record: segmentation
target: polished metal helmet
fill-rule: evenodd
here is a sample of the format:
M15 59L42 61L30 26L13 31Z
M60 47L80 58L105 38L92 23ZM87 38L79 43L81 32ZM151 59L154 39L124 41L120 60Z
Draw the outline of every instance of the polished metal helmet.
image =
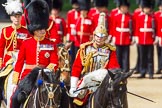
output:
M103 37L108 36L107 29L105 25L105 20L106 22L105 17L105 13L101 12L103 13L100 13L98 21L98 24L94 32L93 33L93 34L98 36L99 37Z

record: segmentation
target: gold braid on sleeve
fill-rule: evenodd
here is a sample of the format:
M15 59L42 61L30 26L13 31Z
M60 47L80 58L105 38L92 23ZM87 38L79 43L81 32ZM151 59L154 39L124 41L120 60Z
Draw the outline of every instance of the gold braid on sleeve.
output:
M91 66L93 59L92 61L93 52L88 53L90 54L85 55L85 49L81 49L80 54L81 59L83 67L83 69L81 73L83 74L89 71L89 68L93 67Z
M7 45L8 38L10 41L10 42L8 46L7 46L6 46L6 50L8 50L12 44L15 38L16 39L15 37L16 35L15 36L16 32L15 29L11 34L10 38L5 37L7 36L5 34L4 36L6 40L6 45Z

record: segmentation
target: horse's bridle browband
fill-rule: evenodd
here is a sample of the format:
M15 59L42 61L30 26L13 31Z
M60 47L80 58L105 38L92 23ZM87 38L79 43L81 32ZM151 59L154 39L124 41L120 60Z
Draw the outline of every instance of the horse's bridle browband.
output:
M38 95L38 100L41 107L42 108L47 108L45 107L50 106L52 108L53 108L54 105L56 108L59 108L60 106L60 104L57 104L54 99L55 96L54 95L56 91L59 87L58 83L56 87L53 91L52 89L54 85L49 83L44 83L43 86L44 84L46 91L47 89L48 94L48 98L46 103L43 103L41 100L42 96L40 96L39 92ZM46 86L50 84L50 87ZM50 105L47 104L50 103ZM39 89L39 88L38 87L38 89ZM54 103L54 104L53 105L53 103Z

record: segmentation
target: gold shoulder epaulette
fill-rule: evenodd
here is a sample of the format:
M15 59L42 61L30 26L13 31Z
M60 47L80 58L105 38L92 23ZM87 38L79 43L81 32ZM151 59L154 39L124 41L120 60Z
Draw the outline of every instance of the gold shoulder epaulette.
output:
M108 46L110 50L115 51L116 50L116 46L110 44L106 44L107 48Z
M84 43L80 45L80 49L82 49L86 47L88 45L92 44L94 42L90 41L85 43Z

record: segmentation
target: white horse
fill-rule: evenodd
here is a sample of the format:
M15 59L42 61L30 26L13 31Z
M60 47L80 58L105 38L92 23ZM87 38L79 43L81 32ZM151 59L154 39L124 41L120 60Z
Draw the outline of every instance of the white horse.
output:
M85 88L84 90L83 88L87 87L88 90L92 92L95 92L96 91L98 87L101 83L107 74L108 73L107 69L100 69L90 72L83 77L78 83L79 84L75 93L75 97L76 96L81 93L84 92Z

